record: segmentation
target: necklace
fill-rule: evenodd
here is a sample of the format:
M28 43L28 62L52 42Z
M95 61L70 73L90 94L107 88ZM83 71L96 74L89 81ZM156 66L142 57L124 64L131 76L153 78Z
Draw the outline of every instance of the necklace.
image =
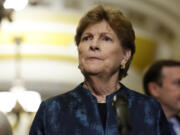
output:
M106 103L106 99L102 100L99 100L97 97L97 102L100 103Z

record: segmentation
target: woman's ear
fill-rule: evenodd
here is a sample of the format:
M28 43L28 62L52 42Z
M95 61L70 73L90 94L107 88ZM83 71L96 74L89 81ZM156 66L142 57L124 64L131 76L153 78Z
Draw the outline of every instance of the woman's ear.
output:
M122 58L121 64L126 64L129 59L130 59L131 55L131 50L125 50L124 53L123 60Z

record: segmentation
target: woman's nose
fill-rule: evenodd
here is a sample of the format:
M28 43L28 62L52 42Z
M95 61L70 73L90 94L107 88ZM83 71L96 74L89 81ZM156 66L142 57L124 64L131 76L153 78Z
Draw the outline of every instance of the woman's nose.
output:
M99 45L98 40L93 40L90 45L90 50L94 50L93 51L101 49L99 47Z

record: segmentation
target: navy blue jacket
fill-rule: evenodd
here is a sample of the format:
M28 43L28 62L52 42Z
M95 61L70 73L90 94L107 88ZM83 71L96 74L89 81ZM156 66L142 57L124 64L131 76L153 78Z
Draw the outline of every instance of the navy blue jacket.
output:
M99 113L99 112L96 98L91 94L89 90L82 87L82 83L74 89L64 94L54 97L42 102L33 122L30 131L30 135L120 135L117 124L115 108L112 105L113 96L119 93L125 94L128 98L128 105L131 118L132 128L130 135L170 135L167 121L159 103L152 98L141 94L134 91L130 90L121 84L121 88L116 92L108 96L107 97L107 107L106 127L104 131Z

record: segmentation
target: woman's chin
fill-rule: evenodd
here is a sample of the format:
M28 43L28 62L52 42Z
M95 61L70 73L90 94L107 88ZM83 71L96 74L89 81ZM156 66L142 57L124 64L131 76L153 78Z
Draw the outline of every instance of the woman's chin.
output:
M94 64L86 64L82 65L82 63L80 67L79 67L82 73L85 74L90 74L88 75L92 74L90 75L95 75L100 73L104 71L104 67L106 66L99 64L100 65Z
M88 69L84 69L84 71L81 71L84 73L90 75L94 75L98 74L102 72L102 69L92 68L86 68Z

